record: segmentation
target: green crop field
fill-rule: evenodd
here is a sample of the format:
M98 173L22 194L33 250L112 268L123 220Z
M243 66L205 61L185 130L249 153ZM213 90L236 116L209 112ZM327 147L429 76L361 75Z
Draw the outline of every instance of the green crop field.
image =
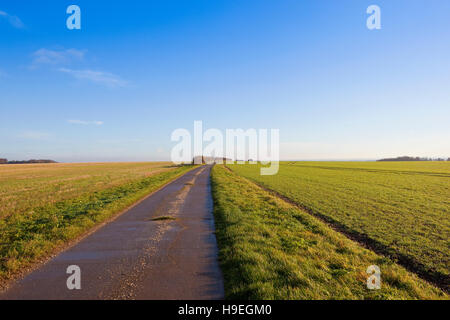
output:
M233 171L290 200L311 214L321 218L343 232L363 240L374 250L397 261L418 274L448 291L449 286L450 258L450 162L281 162L278 174L271 176L260 176L259 165L228 165Z
M105 220L171 180L190 170L192 166L173 166L169 163L112 163L0 165L0 284L19 273L25 268L55 252L63 245L79 236L97 224Z
M219 247L219 260L224 276L226 298L237 299L430 299L449 298L443 292L391 260L359 245L303 210L273 195L246 179L231 172L222 166L214 166L212 174L212 185L217 239ZM366 285L368 275L367 268L373 264L381 268L381 290L369 290ZM250 170L244 165L241 170Z

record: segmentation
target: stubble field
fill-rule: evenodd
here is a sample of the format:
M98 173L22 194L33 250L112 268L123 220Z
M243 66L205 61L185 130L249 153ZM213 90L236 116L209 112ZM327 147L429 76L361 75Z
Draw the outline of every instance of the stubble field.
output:
M168 182L190 170L193 166L175 166L167 162L149 162L145 163L106 163L1 165L0 166L0 285L33 264L55 252L62 246L81 235L97 224L107 219Z

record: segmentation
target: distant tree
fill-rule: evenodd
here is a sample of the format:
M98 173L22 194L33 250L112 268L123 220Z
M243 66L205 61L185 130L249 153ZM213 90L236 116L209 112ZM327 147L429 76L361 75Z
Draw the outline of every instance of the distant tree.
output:
M434 161L432 160L434 159L425 157L423 158L417 157L403 156L399 156L401 157L392 158L388 158L377 160L378 161Z
M57 163L57 162L53 160L49 160L45 159L39 160L32 159L32 160L13 161L9 161L6 163L11 164L22 164L45 163Z
M8 160L3 158L0 158L0 164L7 164L8 162Z

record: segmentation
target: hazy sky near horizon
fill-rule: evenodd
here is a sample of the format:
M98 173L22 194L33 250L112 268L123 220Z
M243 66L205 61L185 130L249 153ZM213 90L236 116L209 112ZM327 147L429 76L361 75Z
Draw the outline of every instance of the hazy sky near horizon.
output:
M17 159L48 158L60 161L112 161L167 160L174 142L169 141L172 131L178 128L193 130L193 120L202 120L205 128L275 128L280 129L282 159L373 159L403 155L420 156L450 156L450 0L380 1L217 0L99 1L50 1L0 0L0 158ZM372 4L380 5L382 30L371 30L366 28L367 7ZM81 30L68 30L66 9L71 3L81 7Z

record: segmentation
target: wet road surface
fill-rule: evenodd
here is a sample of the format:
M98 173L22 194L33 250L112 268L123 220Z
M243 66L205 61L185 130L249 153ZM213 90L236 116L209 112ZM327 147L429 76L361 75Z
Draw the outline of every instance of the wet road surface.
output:
M218 262L218 250L214 232L213 207L209 179L211 166L203 166L189 172L153 194L121 215L116 219L102 227L11 286L8 290L0 294L0 299L224 299L223 281ZM81 290L67 288L67 279L72 275L67 273L67 268L72 265L79 266L81 273Z

